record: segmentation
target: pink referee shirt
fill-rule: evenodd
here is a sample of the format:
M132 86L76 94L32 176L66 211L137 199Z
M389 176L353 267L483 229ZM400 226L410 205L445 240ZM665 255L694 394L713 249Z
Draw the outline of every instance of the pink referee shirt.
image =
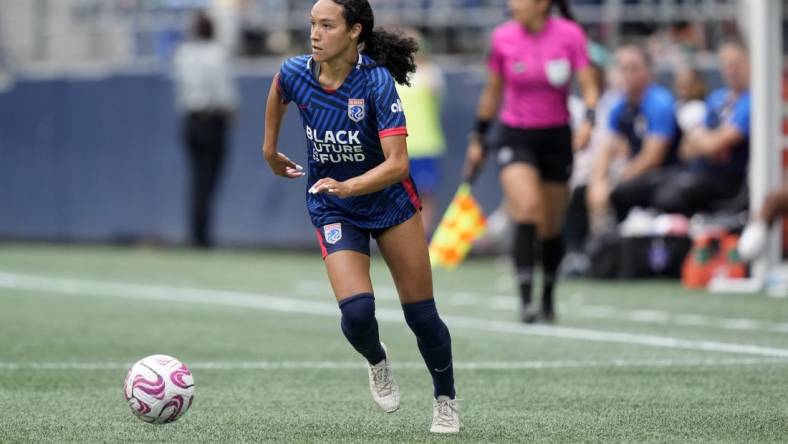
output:
M543 30L536 34L529 33L523 25L512 20L497 27L493 33L488 66L491 71L502 76L504 83L504 98L499 118L505 125L517 128L541 128L565 125L569 122L567 99L573 73L589 65L586 39L582 29L574 22L560 17L549 17Z

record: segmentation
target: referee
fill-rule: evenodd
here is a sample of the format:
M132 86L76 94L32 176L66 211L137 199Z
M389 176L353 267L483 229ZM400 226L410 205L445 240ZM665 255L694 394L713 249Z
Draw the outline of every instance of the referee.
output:
M225 155L226 135L228 127L237 105L237 92L232 78L228 54L224 47L214 40L214 27L211 20L204 11L197 11L192 27L192 39L180 46L175 55L174 70L177 92L177 106L183 114L183 139L189 157L191 174L190 197L190 225L191 241L194 246L205 248L212 247L211 224L214 198Z

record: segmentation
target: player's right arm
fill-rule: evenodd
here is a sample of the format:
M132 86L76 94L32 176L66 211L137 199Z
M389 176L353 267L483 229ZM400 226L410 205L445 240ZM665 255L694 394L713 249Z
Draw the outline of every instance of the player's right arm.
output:
M266 105L264 133L263 152L265 158L273 172L277 175L288 178L296 178L304 175L303 168L278 151L278 140L281 127L287 108L288 102L280 90L279 85L279 73L273 79L269 92Z

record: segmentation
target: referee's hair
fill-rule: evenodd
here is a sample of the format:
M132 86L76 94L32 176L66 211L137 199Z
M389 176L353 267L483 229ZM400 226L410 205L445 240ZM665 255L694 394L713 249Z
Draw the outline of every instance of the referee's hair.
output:
M575 21L574 17L569 6L568 0L552 0L552 5L556 6L559 10L560 14L565 18L569 20Z
M362 52L372 58L377 64L386 68L391 74L396 82L400 84L409 85L408 74L416 71L414 56L418 48L418 44L414 39L397 32L391 32L380 29L374 29L374 15L368 0L331 0L335 3L343 7L343 15L349 28L358 23L362 28L358 43L363 44Z

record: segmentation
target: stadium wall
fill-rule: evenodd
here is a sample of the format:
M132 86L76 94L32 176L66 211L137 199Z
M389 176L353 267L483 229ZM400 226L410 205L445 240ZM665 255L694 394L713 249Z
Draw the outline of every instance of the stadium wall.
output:
M173 103L173 84L165 74L115 75L98 79L21 79L0 96L0 239L63 241L183 243L187 238L187 160L179 140L180 124ZM314 246L314 234L304 206L304 180L289 181L272 176L260 153L265 98L270 84L271 76L243 76L239 78L242 102L231 136L223 181L218 194L215 225L216 237L219 244L295 247ZM482 78L470 72L449 73L443 120L450 146L442 165L444 178L439 191L438 203L445 207L456 187ZM282 133L281 149L302 165L306 162L305 141L296 109L289 110ZM500 199L493 166L488 164L476 191L488 211L494 209Z

